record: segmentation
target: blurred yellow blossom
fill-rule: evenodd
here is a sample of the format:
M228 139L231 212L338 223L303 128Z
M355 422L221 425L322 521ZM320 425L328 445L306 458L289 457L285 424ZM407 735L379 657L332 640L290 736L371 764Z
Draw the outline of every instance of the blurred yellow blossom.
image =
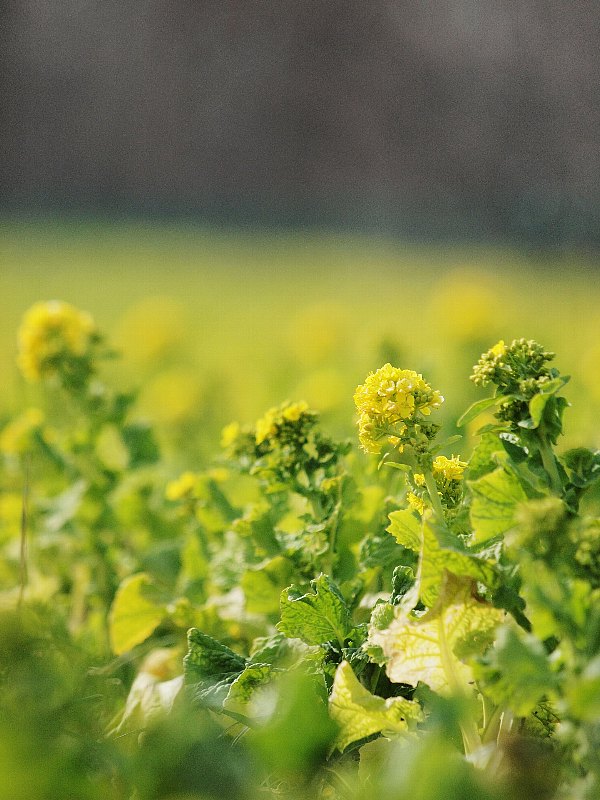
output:
M186 367L179 367L163 370L147 383L140 399L140 407L154 419L161 423L172 424L177 424L193 418L197 415L201 407L203 391L197 371Z
M226 448L230 447L237 439L240 435L241 429L239 422L233 421L224 427L221 432L221 447Z
M433 324L439 329L439 333L449 337L451 341L464 342L489 336L493 328L501 306L497 301L497 294L491 280L483 271L463 268L459 268L450 273L438 283L431 301L430 310Z
M177 478L169 482L166 487L165 495L168 500L174 501L192 498L198 486L199 475L190 471L186 471Z
M187 333L187 313L185 307L176 299L166 296L146 297L130 308L121 319L116 336L117 341L125 356L143 365L165 358L185 342Z
M58 372L65 361L75 358L84 358L97 337L97 332L92 316L65 302L55 300L35 303L25 314L18 335L19 352L18 363L23 375L30 381L35 381Z
M298 423L302 418L310 415L308 404L304 401L292 402L294 403L287 402L278 407L272 407L256 422L255 439L257 445L275 436L280 428L287 423Z
M40 428L44 420L44 416L41 410L37 408L29 408L17 417L9 422L0 433L0 451L7 454L13 455L21 453L28 449L31 443L31 438L33 433Z
M414 493L409 491L406 496L408 502L411 509L416 510L421 516L424 512L425 504L423 498L418 496Z

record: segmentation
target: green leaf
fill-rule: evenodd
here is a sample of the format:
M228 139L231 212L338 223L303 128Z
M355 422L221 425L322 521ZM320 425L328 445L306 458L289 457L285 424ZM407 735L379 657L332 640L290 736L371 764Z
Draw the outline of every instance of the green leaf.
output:
M503 534L513 527L516 504L526 501L527 497L516 477L501 467L492 472L484 475L477 480L468 482L472 497L470 517L476 541L482 542Z
M390 525L385 529L392 534L398 543L414 552L419 553L421 545L421 523L412 511L407 509L391 512L389 515Z
M469 576L490 586L495 585L497 581L493 566L488 562L469 551L458 537L445 528L433 524L428 514L419 522L411 510L392 512L389 516L391 523L387 530L394 535L397 541L420 555L417 577L419 597L424 604L431 607L437 600L445 569L459 576Z
M465 478L469 480L475 480L483 475L493 471L499 467L494 455L499 452L501 444L496 433L488 432L482 435L470 458Z
M319 645L329 641L336 641L342 646L351 629L348 609L338 587L326 575L322 574L310 583L313 591L300 595L301 590L293 585L281 593L281 620L276 627L289 638L298 638L310 645Z
M109 635L112 649L115 654L121 655L147 639L160 624L167 615L166 605L153 598L152 593L154 589L150 576L145 573L139 573L124 580L117 591L109 615Z
M268 664L249 664L232 682L226 697L223 703L223 709L240 713L246 713L247 709L247 705L255 693L257 689L266 684L272 675L273 669L272 665Z
M387 629L382 631L371 625L369 633L369 646L380 647L387 660L386 671L392 682L409 684L415 686L420 682L427 684L432 690L444 694L464 693L473 679L472 669L465 661L469 656L482 654L492 641L495 628L502 620L504 613L473 596L473 585L471 581L457 578L447 573L436 605L421 617L415 617L405 608L398 606L395 618Z
M557 684L557 679L551 668L547 654L542 644L537 638L518 629L513 625L504 625L497 631L495 644L484 664L475 667L477 676L484 680L484 692L497 704L510 708L516 716L525 717L535 708L543 697L548 695Z
M269 614L279 612L281 591L289 584L292 574L292 566L289 560L280 555L251 568L245 572L241 579L241 585L246 598L246 608L250 613Z
M214 707L220 708L227 696L231 685L240 675L246 667L246 660L226 646L212 637L205 634L193 627L188 633L188 651L184 659L185 682L194 686L194 695L196 700Z
M330 715L339 727L336 745L341 752L350 744L380 732L386 736L408 731L409 721L417 722L423 717L419 704L401 697L393 697L386 699L371 694L357 679L348 661L343 661L337 668L329 701Z
M484 411L507 399L505 396L500 396L496 397L490 397L477 401L470 406L458 420L456 424L458 427L462 427L472 421Z

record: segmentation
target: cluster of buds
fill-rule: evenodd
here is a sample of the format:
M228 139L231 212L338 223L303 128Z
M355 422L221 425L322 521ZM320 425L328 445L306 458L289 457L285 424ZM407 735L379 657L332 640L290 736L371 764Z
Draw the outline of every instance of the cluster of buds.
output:
M427 419L433 410L439 409L444 399L437 390L433 390L421 375L411 370L402 370L387 363L375 372L370 373L363 384L357 387L354 396L354 401L358 412L359 440L364 451L372 453L380 453L385 442L401 452L405 445L410 445L417 453L424 453L439 430L439 425L431 422Z
M506 396L507 399L499 404L498 418L515 426L528 416L528 404L532 397L539 393L547 383L558 375L558 370L547 367L547 363L555 357L554 353L547 351L535 341L522 338L513 341L510 345L506 345L502 340L481 356L479 361L474 367L471 379L477 386L496 385L496 395Z
M222 443L231 459L235 459L244 470L260 475L270 483L287 482L296 478L301 471L310 476L320 471L322 480L335 475L338 458L347 448L335 444L318 430L318 415L308 407L307 402L288 402L268 410L253 426L244 428L233 422L222 431Z

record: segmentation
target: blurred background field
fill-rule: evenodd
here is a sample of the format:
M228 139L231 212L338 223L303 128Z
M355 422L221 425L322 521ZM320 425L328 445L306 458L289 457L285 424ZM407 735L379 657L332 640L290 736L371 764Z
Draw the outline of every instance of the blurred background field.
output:
M86 220L38 223L5 219L1 228L0 277L5 309L0 322L0 371L4 377L0 410L5 416L32 402L34 390L20 378L16 365L16 333L23 312L38 299L63 299L91 312L121 357L106 366L111 379L124 388L141 390L135 412L157 423L171 459L197 466L218 448L220 428L232 419L250 423L268 407L288 399L305 399L324 415L326 425L338 435L353 435L353 390L367 372L388 361L421 371L444 392L446 420L451 423L478 394L467 379L477 356L500 338L535 337L557 353L560 370L573 376L568 392L577 409L567 417L568 444L600 445L600 434L595 423L600 407L600 288L595 280L597 265L592 257L544 252L529 255L508 247L404 244L398 240L355 234L214 228L185 223Z

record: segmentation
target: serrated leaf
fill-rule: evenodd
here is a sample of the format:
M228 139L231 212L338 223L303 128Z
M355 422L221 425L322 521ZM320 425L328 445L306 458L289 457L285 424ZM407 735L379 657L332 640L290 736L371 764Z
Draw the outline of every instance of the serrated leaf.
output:
M121 655L147 639L161 623L167 614L167 609L165 604L159 602L152 597L153 585L150 576L145 573L139 573L124 580L117 591L109 615L109 635L112 649L115 654Z
M246 660L225 645L197 629L193 627L188 633L188 651L183 661L186 683L194 686L194 695L196 700L216 708L220 708L228 693L231 685L246 668Z
M281 620L276 627L289 638L298 638L310 645L317 645L336 640L341 646L352 628L346 604L337 586L326 575L322 574L311 582L312 593L300 594L301 590L295 586L289 587L281 593Z
M389 513L390 525L385 529L392 534L398 543L416 553L420 552L421 542L421 523L410 509L404 509Z
M526 501L527 497L516 477L501 467L494 471L486 474L474 481L468 482L472 497L470 517L476 541L482 542L503 534L513 527L516 504Z
M425 683L434 691L444 694L464 693L473 678L471 667L464 660L472 655L482 654L493 639L494 630L503 617L502 612L472 595L472 581L457 578L447 573L436 605L421 617L416 618L405 608L399 605L396 616L386 631L371 626L369 634L369 646L375 647L379 646L387 660L386 671L391 681L416 686L419 681Z
M350 744L380 732L385 736L407 731L410 722L417 722L423 717L419 704L401 697L393 697L386 699L371 694L357 679L348 661L343 661L337 668L329 701L330 715L339 727L336 745L341 752Z

